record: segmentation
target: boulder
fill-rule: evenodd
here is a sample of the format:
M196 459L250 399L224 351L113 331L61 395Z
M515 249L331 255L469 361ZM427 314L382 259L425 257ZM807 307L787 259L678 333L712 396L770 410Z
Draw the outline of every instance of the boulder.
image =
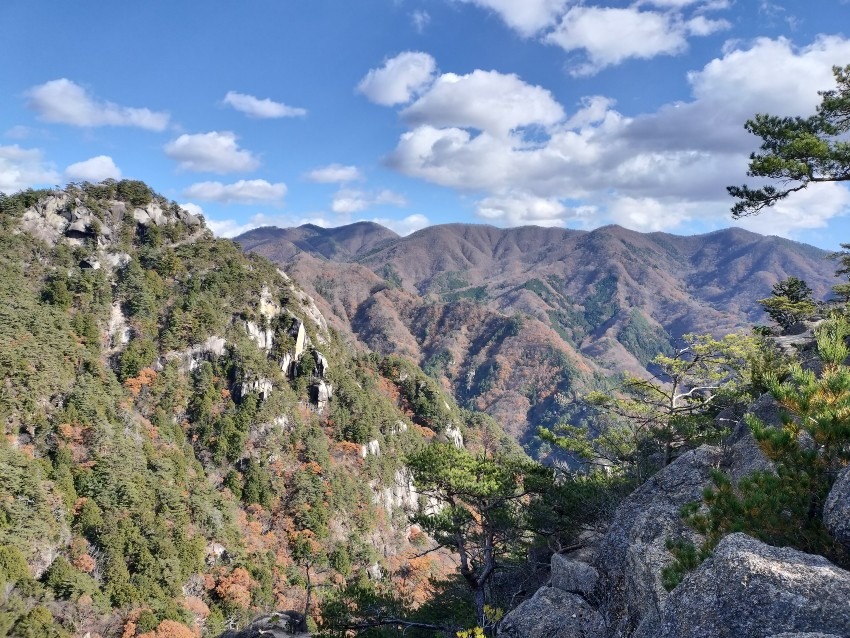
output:
M605 638L605 627L602 617L580 596L552 587L543 587L536 592L533 597L525 601L503 618L499 626L497 636L508 638Z
M850 466L840 472L825 502L823 518L826 528L835 539L850 550Z
M836 634L826 634L819 632L787 632L780 634L775 634L768 638L845 638Z
M586 597L592 593L599 579L598 570L584 562L570 559L556 552L551 559L551 586L566 592L579 594Z
M219 638L291 638L302 637L309 638L309 634L299 633L299 629L303 626L304 620L303 614L293 611L286 611L267 614L257 617L246 627L239 631L227 631Z
M839 568L821 556L811 555L793 549L772 547L741 533L735 533L722 540L711 557L684 579L670 595L662 612L657 638L716 638L769 637L784 633L818 633L850 636L850 573Z
M680 519L681 506L702 499L703 490L712 484L711 473L720 463L723 454L719 448L705 445L682 455L657 473L627 498L616 511L613 521L601 542L598 551L598 565L602 578L600 589L604 594L601 602L606 616L622 626L620 631L628 635L643 623L642 635L651 635L650 629L657 621L669 594L663 584L662 571L675 560L666 546L668 539L687 539L699 546L701 539Z

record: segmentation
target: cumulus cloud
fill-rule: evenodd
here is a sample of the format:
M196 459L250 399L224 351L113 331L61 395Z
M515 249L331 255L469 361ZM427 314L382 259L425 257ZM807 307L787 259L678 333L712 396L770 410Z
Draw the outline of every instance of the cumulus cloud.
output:
M229 91L225 96L222 103L253 118L264 119L305 116L308 111L304 108L292 107L280 102L274 101L268 98L261 99L254 96L233 91Z
M528 131L521 122L509 131L469 115L495 111L487 91L467 93L464 103L432 99L429 91L443 90L439 80L412 106L402 111L410 126L384 160L388 166L404 174L479 197L477 215L500 224L587 223L591 214L597 223L613 222L644 230L671 230L689 220L728 221L731 202L724 187L746 181L747 156L759 142L744 130L743 123L757 111L786 115L813 113L819 100L817 92L835 86L830 67L850 59L850 39L833 36L818 38L806 47L794 47L787 39L764 39L728 48L723 55L687 75L692 94L691 100L669 104L649 113L629 118L616 110L614 102L602 95L583 98L574 110L540 130ZM765 213L770 232L788 234L797 229L817 227L832 216L846 213L846 188L841 185L822 189L815 185L808 192L825 194L815 207L809 195L787 198L782 207ZM413 119L407 112L418 104L441 106Z
M0 146L0 192L11 193L31 187L37 186L56 185L61 181L61 176L52 166L44 160L42 152L38 149L24 149L17 145Z
M111 157L105 155L101 155L86 160L69 165L65 170L65 175L68 180L75 181L79 180L83 181L98 182L108 179L120 179L122 175L120 168L116 165Z
M239 148L236 135L227 131L221 132L214 131L206 133L190 134L184 134L165 145L164 149L167 156L178 162L179 169L197 172L227 173L251 171L258 167L260 162L250 151Z
M337 192L334 196L331 207L333 212L339 214L350 214L362 211L377 206L395 206L402 207L408 204L407 199L402 195L389 190L382 190L376 193L372 193L358 190L343 189Z
M682 52L688 47L688 35L704 36L725 28L729 28L729 23L723 20L709 20L702 15L685 22L677 12L644 11L636 7L618 8L587 6L574 6L565 13L556 29L546 36L545 41L557 45L566 51L582 50L588 59L571 70L574 75L590 75L606 67L618 64L630 58L650 59L659 55L674 55Z
M515 75L489 71L476 70L467 75L445 74L439 77L425 94L401 112L403 117L409 124L442 127L474 128L496 134L504 134L521 126L536 125L550 126L564 117L564 110L547 89L527 84Z
M235 203L248 204L258 204L281 203L287 191L285 183L273 183L260 179L242 180L227 185L217 181L210 181L197 183L190 186L182 193L186 197L206 201L213 201L225 204Z
M531 36L552 25L563 12L569 0L460 0L492 11L498 14L505 24L525 37Z
M263 213L259 213L250 217L247 221L231 219L206 219L207 225L216 236L231 238L256 228L265 226L294 227L306 224L311 224L322 227L329 227L334 225L331 221L325 218L322 213L299 216L283 215L270 215Z
M170 116L164 112L156 112L149 109L121 106L111 102L99 100L93 97L81 86L66 78L61 78L33 87L26 93L29 108L35 111L42 121L67 124L82 127L117 126L135 127L155 131L164 131L169 124Z
M343 183L362 179L362 175L357 167L349 165L345 165L335 163L315 169L307 173L305 177L310 181L317 183Z
M364 94L368 99L374 103L386 106L407 103L418 93L425 89L432 81L437 68L434 58L427 53L407 51L400 54L386 61L382 67L370 70L357 86L357 90Z

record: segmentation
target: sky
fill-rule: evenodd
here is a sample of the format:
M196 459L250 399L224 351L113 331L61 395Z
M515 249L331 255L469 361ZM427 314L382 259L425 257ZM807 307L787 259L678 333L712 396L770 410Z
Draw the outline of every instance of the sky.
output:
M229 237L257 226L338 225L371 219L404 235L432 224L466 222L502 226L537 225L589 229L613 223L637 230L696 234L736 225L833 249L850 240L850 190L842 184L817 184L757 217L733 222L725 186L746 183L747 158L759 144L742 126L753 114L811 115L819 101L818 91L835 87L831 66L850 64L850 1L841 0L326 0L147 0L142 2L35 0L2 0L0 14L0 192L114 178L142 179L162 195L204 216L215 233Z

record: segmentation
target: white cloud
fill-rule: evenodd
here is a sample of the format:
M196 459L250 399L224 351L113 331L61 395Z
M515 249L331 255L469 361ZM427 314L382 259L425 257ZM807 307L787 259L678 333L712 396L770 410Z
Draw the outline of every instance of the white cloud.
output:
M440 76L426 93L402 111L403 119L414 125L428 125L436 127L454 127L479 129L496 134L504 134L521 126L536 125L551 125L564 118L564 110L547 89L527 84L515 75L488 71L477 70L462 76L450 73Z
M83 87L64 77L31 88L26 94L29 100L28 107L37 112L42 121L68 124L81 127L122 126L136 127L154 131L162 131L166 129L171 117L165 112L156 112L146 108L125 107L106 101L99 101L89 95Z
M268 98L260 99L254 96L233 91L229 91L224 98L223 103L253 118L258 118L262 119L305 116L307 112L305 108L292 107L280 102L276 102Z
M253 204L281 203L287 191L285 183L273 183L260 179L240 180L231 184L225 184L215 181L202 182L191 185L182 193L185 197L207 201L214 201L226 204L234 203Z
M407 51L400 54L386 61L382 67L370 70L357 86L357 90L364 94L368 99L374 103L387 106L409 102L415 95L425 89L431 82L436 71L436 64L434 58L427 53Z
M723 21L695 20L692 28L682 20L678 13L668 12L642 11L635 7L617 8L586 6L574 6L563 16L557 28L545 37L545 41L558 45L566 51L583 50L588 60L572 69L573 75L590 75L606 67L618 64L630 58L650 59L659 55L675 55L687 49L687 35L708 35L697 32L701 26L704 31L712 27L717 29L722 27Z
M213 131L208 133L192 134L184 134L165 145L164 149L167 156L177 161L180 169L198 172L226 173L251 171L258 167L260 162L250 151L239 148L236 135L231 132L223 132Z
M44 129L31 127L23 125L15 125L5 131L3 135L11 139L22 140L30 138L45 138L49 136L48 132Z
M218 237L232 238L249 231L262 225L251 222L241 223L231 219L222 220L206 219L206 224L214 234Z
M745 183L748 154L757 148L758 140L743 130L744 121L759 112L792 115L813 114L819 99L817 92L835 86L830 67L850 60L850 39L835 36L819 38L806 47L795 47L785 39L759 39L746 46L738 44L687 77L693 93L690 101L668 104L651 113L629 118L616 111L613 101L601 95L583 99L576 110L542 130L515 129L493 133L468 114L484 112L489 95L469 93L462 104L442 100L427 124L413 121L384 162L401 173L479 197L478 215L502 224L579 222L591 226L588 215L594 214L596 223L614 222L644 230L671 229L690 219L728 223L731 201L726 192L726 185ZM813 184L807 192L825 194L819 205L799 194L784 201L782 208L765 212L761 218L776 221L776 229L768 224L769 231L792 234L795 228L817 227L832 215L845 214L844 187L822 189ZM417 103L428 104L430 95L426 92Z
M65 170L65 175L68 180L75 181L79 181L100 182L106 179L120 179L122 175L120 168L116 165L111 157L105 155L101 155L86 160L69 165Z
M374 218L370 220L392 230L402 236L406 236L430 225L429 219L425 216L421 214L415 214L406 217L402 220L387 218Z
M430 23L431 19L430 14L424 10L414 10L410 15L411 22L415 30L420 34L424 32L426 28Z
M306 178L310 181L318 183L343 183L362 179L362 175L357 167L349 165L343 165L336 163L315 169L306 174Z
M336 214L350 214L363 211L376 206L395 206L402 207L408 204L407 199L402 195L386 189L375 193L371 193L358 190L342 189L335 194L332 202L331 209Z
M331 221L324 217L322 213L310 214L306 216L295 217L288 215L269 215L261 213L249 217L248 221L239 221L232 219L217 220L213 219L206 219L207 225L216 236L231 238L259 227L268 226L274 226L282 228L295 227L306 224L311 224L322 227L328 227L336 225Z
M498 14L505 24L527 38L552 25L562 13L569 0L460 0L460 1L474 4L480 7L491 10Z
M11 193L31 187L57 185L61 180L61 175L54 169L52 165L44 161L42 152L38 149L24 149L15 144L10 146L0 146L0 192Z
M784 236L793 236L794 232L800 229L824 228L831 219L838 216L850 214L850 190L841 183L824 183L800 192L793 196L781 201L768 211L761 215L740 220L742 226L759 233Z
M679 226L684 222L690 219L694 206L680 201L665 202L651 197L639 197L617 197L607 206L608 216L611 222L643 232L669 231Z
M698 36L707 36L719 31L731 29L731 23L723 19L709 19L704 16L700 15L687 21L686 28L691 35Z
M563 226L566 219L575 216L561 201L551 198L543 198L520 192L515 192L488 197L478 202L476 214L483 219L493 222L498 222L510 226L529 224L544 226Z

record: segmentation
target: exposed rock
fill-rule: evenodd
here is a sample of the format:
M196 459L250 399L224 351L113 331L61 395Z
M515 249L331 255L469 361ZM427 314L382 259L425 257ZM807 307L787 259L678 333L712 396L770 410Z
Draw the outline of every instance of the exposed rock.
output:
M361 446L361 457L365 459L368 455L379 456L380 454L380 445L378 439L372 439L368 443Z
M273 345L274 337L274 331L270 328L263 328L254 322L246 320L245 325L246 332L250 338L256 342L259 348L266 351L270 351Z
M770 636L784 632L817 632L847 636L850 631L850 572L842 570L822 557L787 548L772 547L743 534L738 533L725 537L717 547L713 556L685 578L671 594L663 611L658 638L736 638L746 636Z
M123 348L130 340L130 332L125 315L124 316L120 302L116 302L112 304L110 318L108 326L108 352L113 353Z
M333 389L332 385L322 380L312 385L311 388L311 398L320 414L324 411L333 395Z
M293 354L294 358L298 361L304 352L306 339L306 333L303 321L296 318L289 331L289 335L295 339L295 344Z
M379 580L383 577L383 573L379 564L377 562L372 565L366 568L366 572L369 578L373 580Z
M408 468L402 467L395 471L392 485L385 487L380 487L377 481L369 482L373 492L374 503L382 507L388 512L401 509L411 513L419 509L419 494L416 489L412 476Z
M79 264L80 268L83 269L99 270L101 268L101 264L99 260L93 257L88 257L81 260Z
M828 634L817 632L791 632L789 633L775 634L768 638L846 638L835 634Z
M143 225L149 225L152 221L150 216L146 210L141 208L135 208L133 212L133 218L138 224Z
M599 575L596 569L584 562L572 560L556 552L551 559L551 586L566 592L579 594L586 597L593 591L599 579Z
M464 442L462 434L457 426L453 424L449 424L441 434L440 438L446 442L452 443L456 447L460 449L464 447Z
M261 615L253 620L248 626L238 632L234 631L225 632L220 638L310 638L308 633L298 633L304 621L303 614L293 611L287 611Z
M324 378L329 370L329 365L327 360L325 356L318 351L314 351L314 356L316 363L315 374L320 377Z
M744 477L754 472L761 471L775 472L775 466L766 456L758 444L745 420L746 416L739 420L727 442L728 446L727 457L724 464L728 467L729 473L734 483L738 483ZM748 409L746 414L755 416L768 427L782 427L781 417L783 409L772 395L765 393Z
M525 601L504 617L499 626L498 636L509 638L602 638L606 635L602 617L580 596L550 587L543 587L536 592L533 597Z
M262 377L244 381L240 386L240 398L244 398L251 394L255 393L258 394L261 400L266 400L271 393L273 388L273 384L271 380Z
M271 319L277 316L281 311L279 306L272 297L268 286L264 285L261 290L259 305L259 312L261 316Z
M129 254L122 252L118 253L111 253L106 256L106 261L112 269L122 268L130 262L131 258Z
M831 535L850 551L850 466L840 472L827 498L824 509L824 522Z
M116 222L121 222L122 221L127 209L126 203L122 202L114 202L110 207L109 211L115 223Z
M599 547L599 566L603 580L601 587L607 598L603 602L606 614L612 621L627 624L632 630L643 623L644 636L657 621L668 595L662 581L662 570L675 560L666 547L667 539L688 539L697 544L701 541L681 519L680 510L683 505L700 500L705 487L712 484L711 473L723 457L719 448L703 446L684 454L656 474L628 497L618 508L613 521ZM621 629L628 634L628 626Z
M296 364L292 353L286 352L279 361L281 371L290 379L296 377Z

